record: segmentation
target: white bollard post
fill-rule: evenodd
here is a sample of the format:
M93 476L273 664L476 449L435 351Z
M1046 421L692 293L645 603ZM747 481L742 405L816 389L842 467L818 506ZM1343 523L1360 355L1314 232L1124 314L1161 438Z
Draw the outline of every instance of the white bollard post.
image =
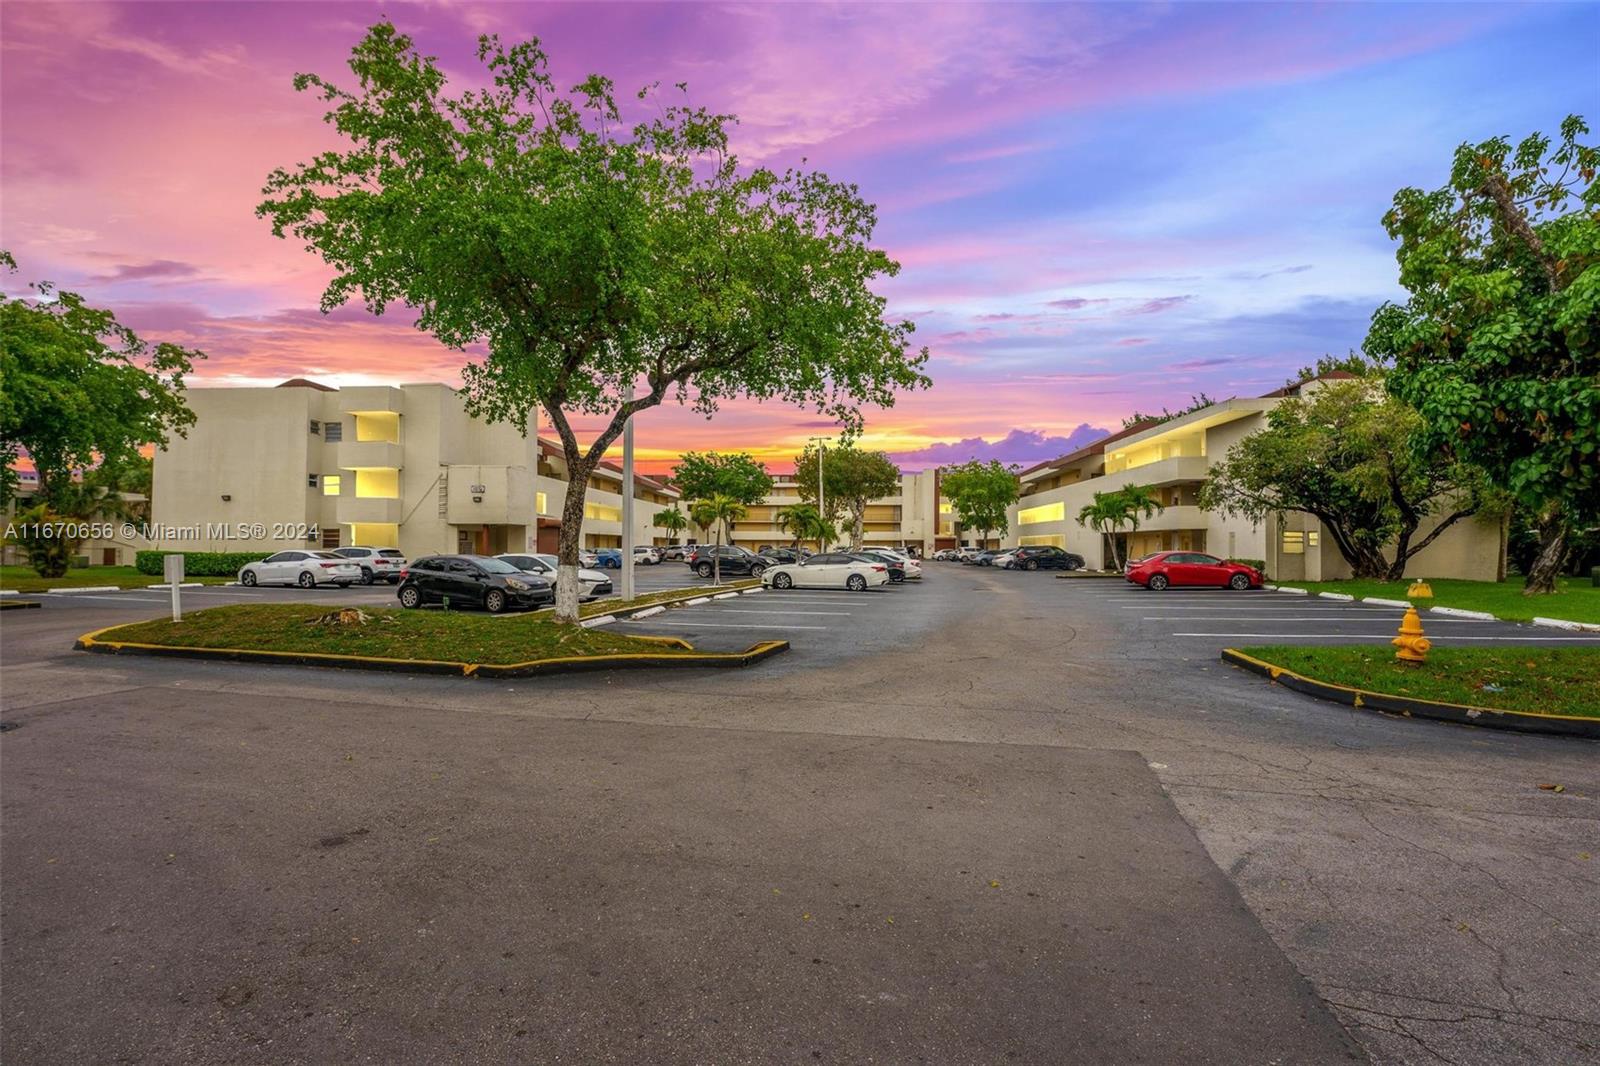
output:
M172 622L181 621L180 586L184 577L184 568L185 560L183 554L168 554L163 559L165 579L170 585Z

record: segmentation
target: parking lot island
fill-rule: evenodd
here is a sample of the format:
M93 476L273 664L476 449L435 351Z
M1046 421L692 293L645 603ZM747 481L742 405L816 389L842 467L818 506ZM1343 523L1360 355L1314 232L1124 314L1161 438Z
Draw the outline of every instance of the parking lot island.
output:
M74 647L96 653L157 655L268 664L307 665L479 677L515 677L577 670L746 666L787 650L787 641L765 640L740 651L702 652L681 638L615 634L599 629L555 625L545 616L494 617L443 611L349 610L330 613L315 605L282 603L223 606L195 613L176 623L162 619L109 627L79 637Z

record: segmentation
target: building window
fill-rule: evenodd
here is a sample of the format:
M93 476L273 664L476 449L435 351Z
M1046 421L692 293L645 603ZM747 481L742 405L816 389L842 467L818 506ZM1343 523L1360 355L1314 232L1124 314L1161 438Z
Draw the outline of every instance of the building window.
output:
M543 492L536 492L536 513L542 515L548 515L548 505L547 494Z
M314 435L319 435L321 432L321 423L317 420L309 420L309 432Z
M615 522L621 522L621 512L619 508L603 504L590 502L585 504L585 518L598 521ZM614 546L612 545L599 545L603 546Z
M1315 548L1319 546L1320 536L1319 531L1308 531L1306 534L1306 543L1308 547Z
M338 422L330 421L323 424L323 437L326 442L338 442L342 441L342 422Z
M328 496L336 496L340 495L342 479L341 475L327 475L322 477L322 485L323 495ZM315 476L313 476L313 484L315 484Z
M1053 546L1065 549L1065 535L1056 535L1024 536L1019 538L1019 546Z
M1300 531L1291 531L1287 530L1282 532L1282 545L1281 549L1283 554L1303 554L1305 550L1305 534Z
M318 475L313 473L308 475L308 487L312 488L316 488L318 484Z
M1065 509L1064 502L1057 502L1036 507L1028 508L1019 511L1017 520L1019 525L1027 525L1065 520Z

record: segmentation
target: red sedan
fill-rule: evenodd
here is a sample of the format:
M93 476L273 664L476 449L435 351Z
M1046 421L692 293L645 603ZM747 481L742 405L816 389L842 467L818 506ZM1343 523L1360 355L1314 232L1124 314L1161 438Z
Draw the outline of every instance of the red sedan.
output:
M1180 551L1165 551L1153 554L1130 565L1126 573L1127 580L1156 591L1172 587L1216 587L1240 590L1261 587L1263 578L1260 572L1247 565L1226 561L1204 553Z

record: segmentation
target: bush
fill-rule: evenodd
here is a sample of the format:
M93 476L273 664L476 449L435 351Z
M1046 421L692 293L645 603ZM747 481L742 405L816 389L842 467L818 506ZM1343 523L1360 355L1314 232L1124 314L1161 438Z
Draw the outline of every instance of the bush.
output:
M1226 560L1227 562L1242 565L1250 566L1259 572L1264 580L1268 579L1267 569L1265 560L1260 559L1238 558L1231 558Z
M135 567L140 573L157 576L164 575L164 557L173 554L185 555L185 576L200 577L232 577L246 564L267 558L270 553L258 552L178 552L149 550L136 552Z

